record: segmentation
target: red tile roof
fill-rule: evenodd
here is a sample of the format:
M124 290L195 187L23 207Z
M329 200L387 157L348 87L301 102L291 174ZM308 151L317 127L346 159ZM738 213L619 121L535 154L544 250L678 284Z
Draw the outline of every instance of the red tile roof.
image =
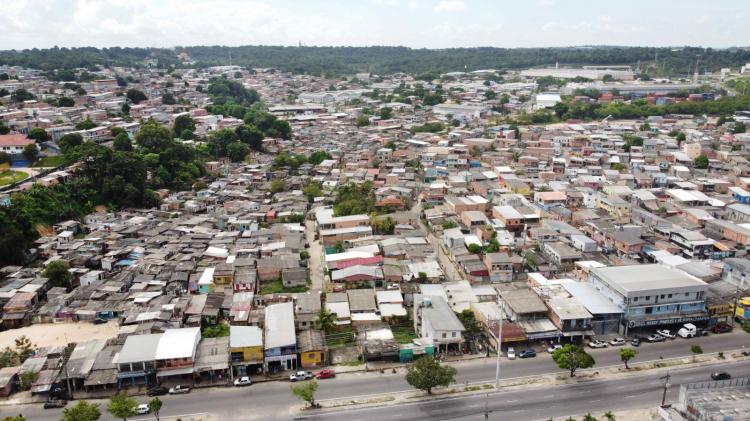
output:
M8 134L6 135L0 135L0 146L10 147L13 146L24 146L35 143L32 139L25 138L27 137L22 134Z

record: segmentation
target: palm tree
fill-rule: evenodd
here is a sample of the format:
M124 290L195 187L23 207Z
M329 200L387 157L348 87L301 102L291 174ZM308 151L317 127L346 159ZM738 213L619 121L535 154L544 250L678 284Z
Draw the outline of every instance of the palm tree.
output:
M321 306L321 309L318 311L315 323L316 328L322 330L327 333L331 331L335 325L336 315L328 311L328 310L325 306Z
M615 415L611 412L613 411L609 411L605 413L604 416L607 421L615 421L616 419Z

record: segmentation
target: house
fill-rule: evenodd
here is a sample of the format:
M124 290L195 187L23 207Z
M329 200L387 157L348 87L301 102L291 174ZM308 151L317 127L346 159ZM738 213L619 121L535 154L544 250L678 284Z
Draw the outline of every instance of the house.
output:
M484 256L484 263L488 270L489 276L491 282L509 282L514 280L517 276L523 272L523 261L521 257L512 253L499 252L497 253L486 253Z
M327 350L324 331L312 329L308 329L300 332L297 336L297 346L300 357L300 366L304 368L319 367L327 364Z
M23 134L7 134L5 135L0 135L0 152L4 152L10 155L21 155L23 151L26 146L35 144L35 141L33 139L29 139Z
M297 350L294 319L294 305L291 301L284 303L274 304L266 307L264 328L265 332L264 352L266 370L270 373L276 373L280 371L296 369L298 365L297 358Z
M288 268L282 269L281 273L281 277L283 286L288 288L293 287L303 287L307 285L308 274L307 273L307 268Z
M582 258L581 252L562 242L546 242L542 244L542 250L543 254L552 260L559 269L564 270L570 270L574 268L574 263Z
M414 315L415 331L420 337L432 340L434 343L438 352L458 351L463 340L463 333L465 329L448 303L442 296L431 296L419 294L414 294L414 307L413 311Z
M263 332L258 326L237 326L231 325L230 329L229 342L230 360L236 376L239 377L251 374L257 374L263 372L264 357L263 336Z

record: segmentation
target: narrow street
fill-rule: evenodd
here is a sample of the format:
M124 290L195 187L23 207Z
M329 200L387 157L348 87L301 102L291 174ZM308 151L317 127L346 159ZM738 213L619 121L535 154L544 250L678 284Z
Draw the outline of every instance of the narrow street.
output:
M308 251L310 255L309 261L309 265L311 281L311 290L316 291L320 291L325 289L324 280L325 268L323 258L324 260L324 249L321 242L319 240L315 240L315 221L305 220L305 230L306 240L310 246Z

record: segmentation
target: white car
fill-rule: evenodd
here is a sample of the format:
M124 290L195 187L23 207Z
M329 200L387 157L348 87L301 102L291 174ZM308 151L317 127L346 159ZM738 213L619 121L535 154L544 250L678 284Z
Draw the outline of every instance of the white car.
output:
M603 341L599 340L593 340L588 343L588 346L591 348L605 348L607 347L607 343Z
M550 354L554 352L554 351L558 349L562 349L564 347L560 344L552 344L554 345L550 345L547 350Z
M139 404L136 408L136 413L139 415L149 414L150 412L150 408L148 404Z
M508 347L506 355L509 360L511 360L516 359L516 355L515 351L513 347Z
M608 343L612 346L620 346L625 345L626 342L624 338L622 338L618 337L618 338L613 339Z
M234 381L234 386L248 386L252 384L252 382L250 378L246 376L239 378Z
M306 371L299 371L292 374L291 374L289 378L291 382L301 381L308 380L313 378L313 376L312 372Z
M669 331L669 330L664 329L662 330L657 330L656 333L666 338L670 339L674 339L675 337L676 336Z

